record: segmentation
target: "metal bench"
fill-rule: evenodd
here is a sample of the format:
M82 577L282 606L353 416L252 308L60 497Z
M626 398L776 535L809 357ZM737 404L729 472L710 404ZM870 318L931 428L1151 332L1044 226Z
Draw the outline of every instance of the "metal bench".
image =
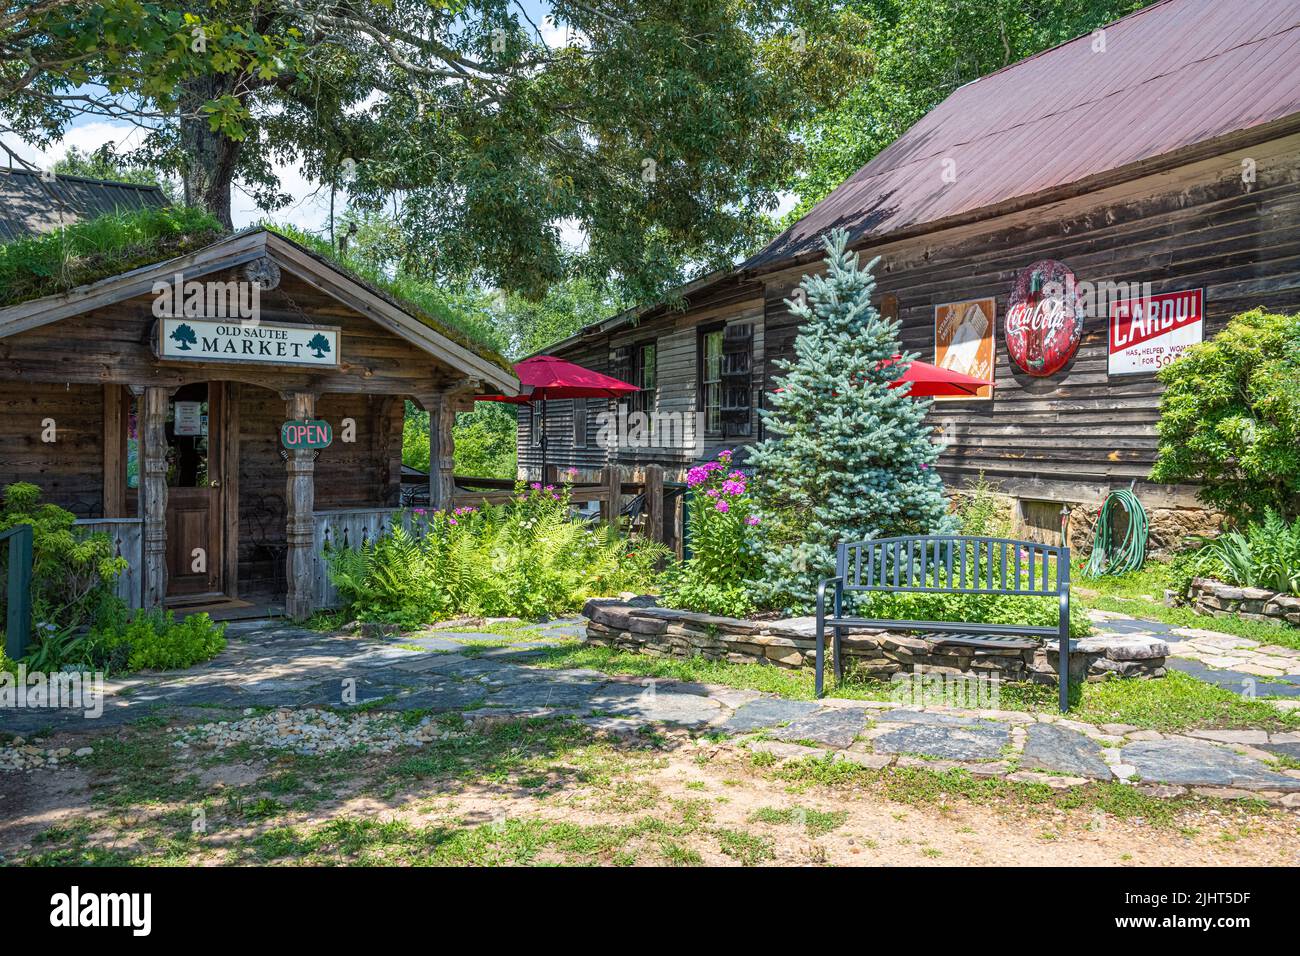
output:
M846 630L864 628L938 632L968 636L949 639L948 643L991 648L1012 648L1019 637L1054 637L1058 638L1061 711L1068 710L1069 670L1069 548L1018 540L975 536L909 536L839 544L835 576L818 583L816 607L816 695L822 697L826 625L832 628L834 669L837 680L843 677L842 637ZM843 613L845 592L872 592L1057 596L1060 604L1057 626L1006 625L965 622L894 620L848 616ZM832 589L832 616L827 617L827 588Z

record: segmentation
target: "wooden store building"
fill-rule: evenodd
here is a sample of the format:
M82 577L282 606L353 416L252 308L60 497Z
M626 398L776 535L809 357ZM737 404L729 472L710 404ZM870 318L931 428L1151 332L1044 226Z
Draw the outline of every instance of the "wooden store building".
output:
M1155 544L1168 544L1203 520L1191 487L1154 486L1146 480L1155 456L1160 386L1154 373L1190 344L1212 336L1234 315L1258 306L1289 313L1300 309L1300 5L1291 0L1164 0L1105 27L964 85L772 242L737 268L704 277L679 290L672 304L650 304L597 323L546 351L643 386L629 411L682 413L696 432L670 446L633 448L596 440L603 402L548 402L549 461L586 470L612 461L631 473L654 461L677 473L722 447L742 447L763 434L759 411L799 330L785 303L805 274L820 267L822 236L842 227L865 261L878 257L878 310L901 320L902 345L923 360L987 379L994 386L971 398L936 400L930 418L947 445L940 466L951 489L985 475L1013 499L1021 533L1055 539L1063 505L1084 520L1110 490L1131 485L1151 512ZM536 471L540 460L530 411L522 409L519 450L522 469Z
M451 424L479 393L518 394L518 383L508 363L463 335L281 235L257 228L169 248L124 271L73 289L0 306L0 486L24 480L40 486L46 500L72 510L89 529L109 531L131 566L118 587L130 605L223 608L283 606L292 617L304 617L331 600L321 552L325 542L354 543L377 532L401 504L403 411L407 398L430 412L431 467L427 490L433 508L453 503ZM20 238L105 211L164 204L157 189L66 177L49 184L26 172L0 172L0 241Z

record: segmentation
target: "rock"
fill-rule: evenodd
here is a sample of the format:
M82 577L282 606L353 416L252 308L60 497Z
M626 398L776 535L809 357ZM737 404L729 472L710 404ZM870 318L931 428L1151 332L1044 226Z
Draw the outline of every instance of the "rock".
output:
M1227 786L1254 789L1272 789L1287 792L1300 791L1300 780L1274 772L1258 761L1235 753L1228 748L1206 743L1178 740L1159 740L1127 744L1122 751L1124 762L1133 766L1143 781L1200 786Z
M1178 797L1186 793L1186 788L1178 786L1144 784L1137 787L1138 790L1145 795L1163 799Z
M1078 786L1085 785L1091 781L1084 777L1060 776L1021 771L1007 775L1006 779L1010 781L1045 785L1054 789L1068 789Z
M894 709L880 713L876 717L876 721L885 722L914 723L959 726L968 726L985 725L990 722L975 718L925 711L917 711L902 709Z
M970 725L948 725L936 723L911 723L888 731L873 739L873 748L878 753L909 753L958 760L991 760L999 758L1010 741L1009 730L1003 725L987 722L975 722Z
M1223 743L1251 745L1264 744L1269 743L1269 736L1267 732L1259 730L1196 730L1187 732L1188 736L1211 740Z
M779 741L764 740L756 742L750 745L750 750L762 753L769 753L783 760L811 757L823 757L827 755L826 751L815 748Z
M789 700L778 698L762 698L742 705L721 725L720 729L728 732L735 733L770 727L808 715L818 710L819 706L816 702L810 701Z
M1112 637L1090 637L1077 640L1077 650L1086 654L1099 654L1112 661L1129 661L1148 660L1167 657L1169 653L1169 645L1163 641L1153 638L1145 638L1129 635L1119 635Z
M835 749L846 749L865 728L866 720L864 712L844 709L825 709L800 717L774 733L778 739L790 741L810 740Z
M1156 741L1164 739L1164 735L1154 731L1146 730L1142 730L1129 733L1126 735L1129 740L1134 741Z
M847 750L841 750L834 753L833 758L834 762L850 762L871 769L881 769L889 765L894 760L892 756L885 754L866 753Z
M91 747L88 746L80 748L75 751L75 756L80 757L84 757L92 755L95 750Z
M1112 779L1111 769L1102 758L1101 747L1083 734L1058 724L1037 723L1029 727L1021 763L1023 767L1103 780Z

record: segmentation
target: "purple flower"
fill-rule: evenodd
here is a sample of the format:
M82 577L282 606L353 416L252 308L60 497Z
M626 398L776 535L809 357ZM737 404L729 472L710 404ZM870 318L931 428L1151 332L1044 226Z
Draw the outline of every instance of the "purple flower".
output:
M715 505L717 511L725 513L729 511L730 504L724 499L719 499Z
M929 466L928 464L923 462L919 466L921 470L928 470Z
M529 485L532 490L538 491L542 490L542 484L539 482L534 482Z
M729 480L723 482L721 487L723 492L730 495L737 496L745 493L747 487L741 481Z
M718 489L714 488L710 488L705 491L707 496L717 498L720 493Z
M746 518L746 524L750 526L755 526L759 524L761 519L758 515L751 515Z
M457 526L458 522L455 517L448 517L448 524L453 526Z

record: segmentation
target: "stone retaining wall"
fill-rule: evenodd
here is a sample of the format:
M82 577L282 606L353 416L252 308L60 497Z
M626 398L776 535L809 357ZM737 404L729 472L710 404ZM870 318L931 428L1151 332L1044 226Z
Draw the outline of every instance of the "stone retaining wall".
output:
M737 663L761 663L791 668L815 665L815 624L811 617L754 621L653 606L649 597L627 603L608 598L589 601L582 612L588 620L586 642L658 657L700 657ZM926 673L974 676L996 676L1003 680L1056 684L1058 655L1054 642L1022 637L997 648L964 646L958 636L937 634L922 636L886 631L853 631L843 641L846 669L851 673L885 676L914 672L919 664ZM1168 647L1163 641L1104 634L1072 642L1070 666L1071 681L1100 680L1113 676L1163 677Z
M1191 583L1186 597L1196 612L1216 617L1232 616L1264 622L1283 623L1300 626L1300 597L1256 588L1230 585L1209 579L1196 578Z

